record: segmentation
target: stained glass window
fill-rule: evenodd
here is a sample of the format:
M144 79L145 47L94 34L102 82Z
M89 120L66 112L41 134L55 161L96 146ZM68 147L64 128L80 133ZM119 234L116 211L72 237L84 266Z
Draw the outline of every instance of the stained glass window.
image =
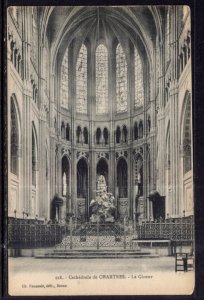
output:
M96 114L103 114L107 113L108 105L107 106L108 100L108 55L107 50L105 46L101 44L97 47L96 52Z
M136 48L135 49L134 53L135 65L135 108L139 107L139 106L143 105L144 101L144 88L143 75L143 71L141 59L139 54Z
M68 108L68 47L64 55L61 67L61 81L60 92L61 106L65 108Z
M124 112L128 111L127 110L127 64L125 54L120 44L119 43L116 49L116 109L117 113Z
M76 67L76 111L79 113L87 114L87 50L84 44L81 47L78 57Z

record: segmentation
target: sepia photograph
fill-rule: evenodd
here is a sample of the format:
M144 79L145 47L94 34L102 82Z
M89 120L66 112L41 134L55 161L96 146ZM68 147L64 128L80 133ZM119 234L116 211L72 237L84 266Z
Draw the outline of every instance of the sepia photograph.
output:
M7 10L7 133L8 179L8 214L7 219L8 241L8 295L13 296L53 296L124 295L192 295L195 285L194 193L193 177L192 76L191 13L190 7L183 5L132 5L117 6L10 6Z

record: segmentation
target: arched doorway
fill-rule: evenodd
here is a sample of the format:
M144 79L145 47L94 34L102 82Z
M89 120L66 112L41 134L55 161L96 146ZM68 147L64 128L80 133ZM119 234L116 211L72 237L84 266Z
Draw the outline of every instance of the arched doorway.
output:
M87 163L84 158L82 158L78 161L77 166L77 209L76 211L77 217L83 220L88 218L88 211L89 213L88 204L88 168Z
M100 159L97 165L96 171L97 173L97 180L99 176L102 175L105 177L107 187L108 189L108 165L105 159L101 158L103 159Z
M121 219L128 215L128 166L126 161L124 158L120 158L117 164L117 184L118 210L118 214L120 219Z

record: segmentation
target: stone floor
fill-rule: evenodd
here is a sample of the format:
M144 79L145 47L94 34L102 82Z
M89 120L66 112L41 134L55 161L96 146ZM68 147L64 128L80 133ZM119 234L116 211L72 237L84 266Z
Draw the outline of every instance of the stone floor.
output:
M20 257L16 258L9 258L8 262L9 276L9 291L11 295L122 295L144 295L165 294L170 295L188 294L192 292L194 284L194 272L175 272L175 257L169 257L150 258L134 259L79 259L81 260L73 259L37 259L30 257Z

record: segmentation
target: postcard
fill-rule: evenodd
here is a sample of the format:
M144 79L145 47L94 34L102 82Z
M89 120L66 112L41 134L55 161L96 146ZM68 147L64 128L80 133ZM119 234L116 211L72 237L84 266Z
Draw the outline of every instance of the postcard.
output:
M10 6L7 10L7 58L8 188L8 294L12 296L97 295L190 295L194 292L195 279L193 158L192 95L192 78L191 11L189 6L124 5L120 6Z

